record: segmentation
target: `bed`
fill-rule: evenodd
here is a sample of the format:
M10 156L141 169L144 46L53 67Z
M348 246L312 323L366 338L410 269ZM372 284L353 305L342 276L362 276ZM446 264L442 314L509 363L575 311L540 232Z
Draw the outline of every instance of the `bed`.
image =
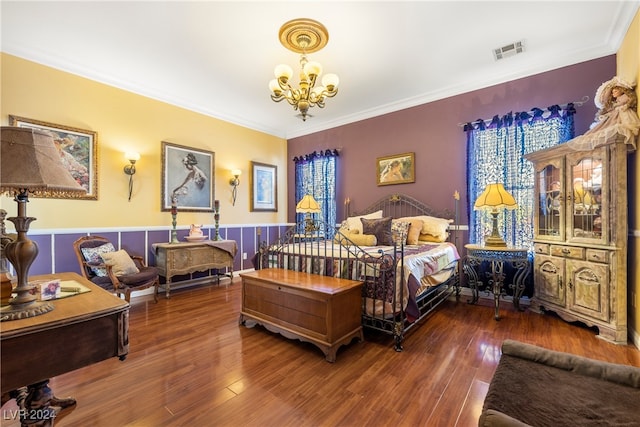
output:
M364 210L349 217L338 227L309 219L293 226L274 243L261 242L259 252L256 256L256 268L280 268L355 280L362 281L362 324L365 329L379 331L393 336L395 351L401 351L405 333L417 325L443 301L453 294L459 297L459 254L455 242L456 233L451 224L457 224L454 211L436 212L426 205L407 195L396 194L383 198Z

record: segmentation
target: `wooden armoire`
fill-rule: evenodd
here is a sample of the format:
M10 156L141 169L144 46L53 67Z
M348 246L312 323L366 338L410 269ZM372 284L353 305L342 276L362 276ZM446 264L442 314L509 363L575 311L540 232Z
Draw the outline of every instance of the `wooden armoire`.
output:
M538 312L551 311L570 322L578 321L598 329L600 338L617 343L627 343L627 236L628 232L627 175L627 155L632 146L624 142L622 137L617 136L590 150L579 149L570 142L528 154L524 157L534 163L535 173L534 256L534 295L531 302L531 309Z

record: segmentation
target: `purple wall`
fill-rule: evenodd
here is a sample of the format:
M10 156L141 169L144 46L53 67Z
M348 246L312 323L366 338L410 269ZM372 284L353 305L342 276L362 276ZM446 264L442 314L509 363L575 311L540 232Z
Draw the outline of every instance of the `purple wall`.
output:
M597 110L592 100L599 85L616 74L616 61L613 55L448 98L297 138L288 141L288 221L295 222L294 156L327 149L340 148L337 195L338 205L338 222L343 219L344 198L351 198L351 213L360 210L392 192L402 192L421 200L438 210L453 209L453 191L458 190L461 196L460 223L467 224L466 211L466 136L459 124L518 111L528 111L535 107L545 108L551 105L579 101L588 96L590 100L576 110L576 136L584 133L592 122ZM376 158L407 152L415 152L415 183L386 186L377 186L375 172Z
M39 249L38 256L30 268L29 275L52 274L59 272L75 272L81 274L80 267L73 248L73 242L84 235L98 235L108 238L117 249L125 249L129 254L142 256L146 261L148 265L155 265L155 255L152 245L156 243L162 243L170 241L170 230L147 229L141 228L127 231L108 231L103 229L76 231L54 232L48 233L44 230L37 230L29 234L29 238L36 242ZM263 241L274 242L288 229L287 225L273 225L264 226L240 226L219 228L220 238L237 241L238 251L234 260L234 273L253 268L252 258L259 244ZM189 229L179 229L177 233L179 241L184 241L184 237L188 235ZM202 230L212 239L215 235L215 228L206 228ZM176 275L171 281L176 282L190 278ZM243 253L247 253L247 259L243 259ZM194 273L194 277L200 277L200 273ZM261 233L258 237L258 227Z

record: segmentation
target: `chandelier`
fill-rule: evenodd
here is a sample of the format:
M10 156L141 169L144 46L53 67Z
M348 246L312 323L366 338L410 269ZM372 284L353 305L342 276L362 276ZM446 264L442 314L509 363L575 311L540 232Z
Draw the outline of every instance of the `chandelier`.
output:
M306 122L309 108L315 106L324 108L326 98L334 97L338 91L339 80L337 74L326 74L322 77L320 86L316 86L318 78L322 73L322 66L317 62L309 61L307 55L323 48L328 43L328 31L322 24L314 20L303 18L287 21L280 29L279 38L282 45L286 48L300 55L300 75L299 88L293 87L290 82L293 72L292 68L285 64L277 65L274 72L276 79L270 80L269 87L271 94L271 99L276 102L286 100L295 110L299 110L302 120Z

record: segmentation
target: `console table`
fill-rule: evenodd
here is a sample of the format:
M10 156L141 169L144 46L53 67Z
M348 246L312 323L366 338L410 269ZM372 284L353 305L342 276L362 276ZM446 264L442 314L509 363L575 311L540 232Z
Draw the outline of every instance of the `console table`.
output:
M467 253L463 263L463 268L469 280L469 284L473 293L473 298L468 302L474 304L478 299L478 293L480 285L484 283L479 278L475 268L485 261L490 263L490 267L491 271L487 273L494 298L495 306L495 319L499 321L499 303L500 297L504 292L504 284L505 276L504 267L505 263L510 263L516 271L513 279L513 283L509 285L513 290L513 304L516 309L520 310L519 302L525 286L525 280L529 273L529 267L528 252L527 248L518 248L496 247L467 244L465 246Z
M129 350L128 332L129 306L127 302L104 290L75 273L59 273L55 274L28 277L30 281L60 279L66 287L65 281L75 282L90 290L73 296L53 300L54 310L35 317L2 322L0 330L1 380L1 389L3 400L8 392L28 386L41 392L43 396L52 397L47 385L49 378L114 357L124 360ZM55 414L49 411L49 402L48 397L43 406L37 401L32 409L28 399L18 415L31 415L51 421Z
M364 340L361 321L361 307L362 301L361 292L362 282L277 268L269 268L241 274L242 280L242 305L239 323L249 327L260 324L270 331L279 333L288 338L295 338L315 345L322 350L328 362L335 362L337 349L342 345L348 344L354 338Z
M160 275L166 278L165 291L166 298L170 298L171 278L176 275L189 274L199 271L209 271L213 269L222 269L227 268L228 272L223 276L233 277L233 266L234 258L237 252L237 243L232 240L206 240L201 242L169 243L161 243L152 245L155 251L156 263ZM219 284L220 273L216 275Z

